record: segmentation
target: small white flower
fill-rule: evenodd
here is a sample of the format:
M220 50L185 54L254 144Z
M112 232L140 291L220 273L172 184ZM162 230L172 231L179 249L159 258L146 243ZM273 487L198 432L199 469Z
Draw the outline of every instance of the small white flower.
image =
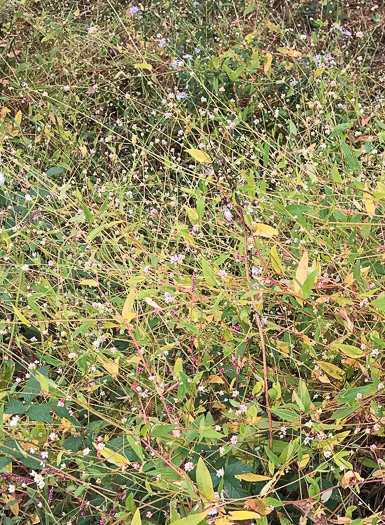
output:
M0 174L0 186L4 185L5 181L5 177L3 173L1 171Z
M223 477L224 475L224 469L222 468L216 471L216 476L219 477Z
M82 450L84 451L82 452L83 456L87 456L90 452L90 450L88 447Z

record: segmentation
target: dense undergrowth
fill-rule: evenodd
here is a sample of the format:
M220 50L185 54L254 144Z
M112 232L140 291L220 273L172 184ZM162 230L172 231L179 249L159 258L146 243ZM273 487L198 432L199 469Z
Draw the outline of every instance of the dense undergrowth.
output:
M331 523L384 523L385 458L384 283L385 126L384 7L371 1L259 2L204 0L129 2L121 0L7 0L0 3L0 344L2 355L0 382L0 524L158 524L197 525Z

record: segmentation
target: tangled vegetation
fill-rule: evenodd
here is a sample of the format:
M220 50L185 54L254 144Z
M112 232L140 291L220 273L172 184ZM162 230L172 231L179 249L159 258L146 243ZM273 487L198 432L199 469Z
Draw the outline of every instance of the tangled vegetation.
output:
M385 524L384 504L385 478L385 281L385 102L384 83L385 7L372 1L150 0L1 0L0 7L0 403L0 524L85 525L200 525Z

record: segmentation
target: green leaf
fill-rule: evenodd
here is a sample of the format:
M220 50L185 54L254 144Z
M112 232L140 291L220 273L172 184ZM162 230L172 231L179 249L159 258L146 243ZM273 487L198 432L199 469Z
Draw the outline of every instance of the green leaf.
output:
M76 437L72 436L66 440L62 445L62 447L66 450L73 452L78 452L83 441L83 437Z
M297 421L298 420L300 416L295 412L287 409L281 408L275 408L270 411L284 421L291 422Z
M13 399L7 403L7 404L5 408L4 414L24 414L26 411L26 407L19 400Z
M196 470L196 477L198 488L203 497L208 501L211 502L215 501L214 491L210 474L202 458L199 458Z
M317 275L317 270L313 269L306 279L302 286L302 289L303 295L305 299L309 297L311 295L311 291L314 284L315 279Z
M209 265L207 261L202 257L201 262L201 264L203 272L206 282L209 286L212 285L216 284L216 279L212 270Z
M208 513L208 511L205 511L198 514L194 514L189 516L172 522L172 525L197 525L204 520ZM133 521L132 524L130 525L133 525Z
M33 420L43 422L51 422L51 416L50 412L52 408L50 405L47 404L43 405L34 405L29 408L25 414Z
M1 456L0 459L0 470L6 466L13 461L11 457L5 457Z

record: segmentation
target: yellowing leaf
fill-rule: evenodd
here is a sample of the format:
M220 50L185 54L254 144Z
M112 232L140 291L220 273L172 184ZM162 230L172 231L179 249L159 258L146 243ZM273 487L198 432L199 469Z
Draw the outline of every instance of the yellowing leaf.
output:
M80 147L80 151L83 157L85 157L87 155L88 151L86 146L84 145Z
M32 525L38 525L36 524L40 523L40 519L38 515L39 514L35 514L32 521Z
M270 21L267 21L266 24L267 27L272 31L280 33L282 32L280 28L275 24Z
M302 458L299 462L298 460L298 465L300 469L301 469L305 468L308 463L310 459L310 455L305 453L305 454L302 455Z
M267 61L264 65L264 71L265 75L267 75L270 69L272 62L273 57L271 53L269 51L267 54Z
M209 502L215 502L215 496L211 478L210 474L202 458L199 458L197 467L196 472L196 477L198 488L204 499Z
M278 253L277 248L273 246L270 251L270 256L272 263L274 269L276 273L283 275L284 273L283 265Z
M132 137L132 144L135 146L137 142L137 138L136 135L133 134Z
M20 111L19 110L15 116L15 119L16 123L20 126L22 119L22 112Z
M208 154L205 152L201 150L197 149L186 149L187 152L197 161L203 163L211 163L212 161Z
M278 235L278 231L274 228L268 225L267 225L260 223L257 223L253 224L253 231L255 235L269 238L273 236Z
M207 515L209 511L209 509L206 511L202 512L198 514L192 514L186 517L172 522L171 525L197 525L203 520L204 520Z
M260 519L261 515L255 512L251 511L235 511L230 513L230 516L231 520L238 521L245 520Z
M79 283L80 285L85 286L97 287L98 285L97 281L92 279L83 279L79 281Z
M363 196L365 200L365 207L367 214L371 217L373 217L375 213L375 207L372 195L369 193L364 191L363 194Z
M325 73L325 69L316 69L314 72L314 76L315 80L317 78L324 73Z
M28 320L26 318L15 305L12 305L13 310L16 315L20 320L21 322L27 326L30 326L30 324Z
M334 364L320 361L316 361L316 364L325 372L330 376L338 380L340 380L344 378L345 374L345 372Z
M365 354L362 350L354 346L337 343L336 343L332 345L332 349L337 349L347 356L356 359L364 356Z
M103 448L103 449L99 451L100 455L104 457L104 458L118 467L122 467L123 465L127 465L129 462L127 458L126 458L122 455L106 447ZM98 444L94 443L94 447L98 450L97 445Z
M296 279L295 279L293 284L293 288L296 293L300 293L302 292L301 287L304 283L308 275L308 253L309 252L305 251L302 256L300 261L299 262L296 273Z
M80 15L80 10L78 9L76 9L73 14L74 14L75 18L76 17Z
M243 474L235 475L235 478L245 481L250 482L257 482L264 481L272 479L271 478L267 476L254 474L250 473L245 473L247 474Z
M9 506L10 509L14 516L18 516L19 514L19 503L17 502ZM5 503L15 500L15 497L13 495L3 494L4 500L5 498Z
M135 512L135 513L131 522L131 525L141 525L142 523L139 509L138 508Z
M124 304L122 312L122 316L125 320L129 322L130 321L135 317L136 317L136 313L133 311L135 298L135 289L136 288L132 289L127 298Z
M119 358L113 361L110 361L100 356L99 359L106 371L111 374L111 376L115 378L118 374L119 372Z
M152 69L152 65L147 63L138 63L134 65L136 66L134 67L141 69L145 69L151 71Z
M284 55L285 56L293 57L294 58L301 57L302 55L302 53L292 48L288 48L278 47L277 50L279 53Z
M207 383L223 384L224 382L224 380L219 376L215 375L211 375L207 380Z

